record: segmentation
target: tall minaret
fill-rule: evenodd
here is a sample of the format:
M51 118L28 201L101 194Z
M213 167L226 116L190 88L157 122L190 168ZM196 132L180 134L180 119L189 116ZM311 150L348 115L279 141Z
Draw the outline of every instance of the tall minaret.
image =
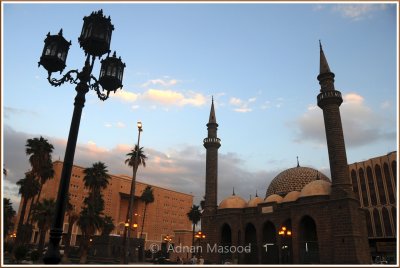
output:
M212 100L211 108L208 125L207 123L208 134L207 138L204 139L203 144L206 149L206 176L205 199L205 205L204 212L207 214L213 213L216 211L217 207L218 169L218 150L221 145L220 140L217 136L217 131L218 125L216 119L213 98Z
M335 90L334 83L335 74L331 72L320 42L320 73L317 78L321 86L320 93L317 98L319 107L323 110L323 112L328 150L332 183L332 192L333 196L352 197L353 193L349 174L343 131L339 107L343 101L340 91Z
M329 204L330 217L329 221L331 225L331 235L329 239L332 246L327 254L331 257L330 264L369 264L371 260L369 247L368 243L365 212L360 207L359 199L355 199L349 175L343 132L339 107L343 101L341 93L334 88L334 74L330 69L320 43L320 73L317 78L321 86L320 94L317 96L318 105L323 111L331 174L332 183L331 200Z

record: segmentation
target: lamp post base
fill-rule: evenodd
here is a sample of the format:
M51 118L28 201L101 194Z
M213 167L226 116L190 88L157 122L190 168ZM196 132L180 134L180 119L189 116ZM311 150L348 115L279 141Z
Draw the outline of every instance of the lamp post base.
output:
M59 264L61 261L61 256L59 250L59 244L62 233L62 229L52 229L50 232L50 239L47 252L43 258L43 262L46 264Z

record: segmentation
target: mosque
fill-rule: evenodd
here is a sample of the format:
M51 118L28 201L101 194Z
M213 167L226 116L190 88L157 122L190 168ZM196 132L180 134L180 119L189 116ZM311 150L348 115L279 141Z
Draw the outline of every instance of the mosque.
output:
M372 261L369 244L365 211L360 206L360 202L354 191L350 177L339 107L343 101L341 94L334 86L334 74L330 69L320 43L320 72L317 78L321 87L316 101L323 112L331 175L331 179L315 169L298 165L282 172L275 177L268 187L265 198L255 197L248 202L234 193L217 204L218 172L218 150L221 145L217 133L218 126L213 102L211 106L209 121L207 125L208 135L203 142L206 150L205 205L201 221L203 233L207 234L203 242L203 257L210 263L269 264L370 264ZM227 250L217 252L210 250L215 243ZM248 251L242 249L249 245Z

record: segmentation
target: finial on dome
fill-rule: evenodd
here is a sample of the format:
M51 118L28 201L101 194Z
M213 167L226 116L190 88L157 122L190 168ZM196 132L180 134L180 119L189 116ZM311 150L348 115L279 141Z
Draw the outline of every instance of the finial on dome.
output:
M235 196L235 191L233 186L233 190L232 195Z
M255 197L258 197L257 191L256 189L256 193Z
M317 169L317 175L316 180L317 180L321 179L319 177L319 171Z
M296 159L297 157L297 167L300 167L299 163L299 159L297 155Z

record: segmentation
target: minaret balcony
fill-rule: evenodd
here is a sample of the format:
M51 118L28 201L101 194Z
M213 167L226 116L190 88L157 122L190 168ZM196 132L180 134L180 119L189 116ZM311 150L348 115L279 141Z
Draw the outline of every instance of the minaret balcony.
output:
M212 138L208 137L203 140L204 145L209 144L216 144L220 145L220 141L222 141L218 138Z
M332 90L328 91L325 91L320 93L317 97L318 106L322 108L327 104L336 104L340 106L343 101L342 96L340 91Z

